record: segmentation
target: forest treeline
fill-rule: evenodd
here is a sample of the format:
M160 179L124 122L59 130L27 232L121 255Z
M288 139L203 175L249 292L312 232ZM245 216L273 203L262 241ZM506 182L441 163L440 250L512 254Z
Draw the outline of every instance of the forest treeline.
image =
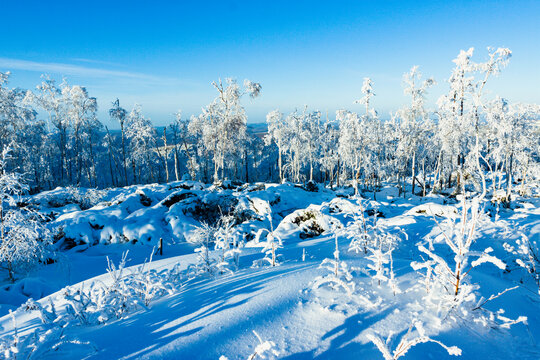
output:
M334 185L351 184L357 189L374 190L384 181L392 181L402 188L405 181L412 182L413 191L420 193L448 188L459 189L465 178L479 190L508 198L514 185L523 192L528 178L539 177L540 123L540 106L533 104L512 103L502 97L487 97L486 84L508 64L512 51L503 48L489 49L485 62L474 62L472 49L459 52L448 80L448 91L440 97L433 109L426 107L425 98L435 79L424 79L416 66L403 76L404 91L410 98L410 104L392 113L389 120L381 120L371 101L376 88L370 78L366 78L361 89L362 98L356 101L365 108L359 113L339 109L333 117L305 108L286 114L274 109L267 116L268 132L258 137L247 130L247 116L241 101L246 96L254 98L261 94L261 85L247 80L240 84L232 78L212 83L218 96L197 115L185 120L179 111L169 125L157 131L138 104L131 111L123 108L120 99L111 104L108 112L111 119L119 124L120 131L111 131L97 118L97 100L82 86L69 84L65 79L60 84L45 74L36 89L9 88L9 72L0 73L0 149L10 149L1 171L23 173L32 193L61 186L112 187L186 179L208 182L230 179L246 182L313 181Z

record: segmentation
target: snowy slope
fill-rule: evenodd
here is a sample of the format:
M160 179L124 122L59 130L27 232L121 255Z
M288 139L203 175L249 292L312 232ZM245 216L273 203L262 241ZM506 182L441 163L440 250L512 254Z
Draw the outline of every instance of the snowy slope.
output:
M384 339L393 334L398 338L390 342L394 348L413 323L420 322L426 335L449 346L460 347L463 358L538 359L540 355L537 343L540 332L540 296L533 278L519 264L518 243L524 234L532 241L540 238L540 198L516 199L516 209L498 209L486 203L477 227L477 238L472 247L479 252L491 246L495 255L506 263L504 270L486 263L472 269L465 283L477 285L459 308L436 307L421 283L425 273L413 270L411 262L423 259L418 245L431 243L435 253L448 260L454 257L445 245L439 224L448 219L459 221L461 203L441 196L399 199L395 189L387 187L377 195L378 201L338 197L331 191L308 192L292 185L269 185L256 189L214 189L192 184L196 189L176 189L167 184L111 190L98 205L86 210L67 210L52 221L50 227L64 226L64 233L77 238L76 247L63 252L65 259L36 271L31 278L44 282L52 292L72 283L71 289L86 289L110 282L110 274L104 274L107 255L117 264L123 251L129 248L128 265L142 264L159 237L166 239L165 260L156 255L149 268L159 271L178 271L180 279L172 291L151 302L148 308L138 308L118 319L82 326L76 322L64 327L63 339L77 339L78 344L65 343L39 358L142 359L218 359L222 354L231 359L246 359L259 343L253 330L264 340L273 341L281 359L313 359L384 358L370 339L373 334ZM188 266L198 261L189 242L193 226L204 220L188 210L195 199L204 199L194 205L222 203L222 199L235 199L234 212L243 211L242 222L236 226L237 233L252 233L241 250L238 268L232 273L193 277L188 274ZM369 225L375 221L372 213L378 213L377 227L398 240L393 251L393 267L397 292L384 281L380 284L368 266L373 263L367 254L348 251L351 239L349 230L354 229L355 217L362 211ZM340 258L351 272L352 278L346 280L343 271L340 276L352 289L350 296L342 287L316 286L318 277L333 273L319 266L323 260L334 258L336 236ZM270 229L269 214L272 219L275 236L283 241L277 249L279 266L252 267L253 262L262 258L265 236L256 237L260 229ZM429 342L412 347L404 357L410 359L455 358L437 343ZM24 336L37 328L47 328L39 319L39 312L19 310L14 313L19 334ZM40 299L43 306L54 302L59 317L68 318L63 290ZM7 342L13 335L14 323L9 315L0 319L1 337ZM516 288L485 304L482 309L472 310L469 305L515 286ZM134 238L107 245L103 234L122 233ZM168 207L162 203L173 195L189 192L195 194ZM502 316L512 320L524 315L528 319L505 328ZM140 192L152 200L150 205L141 205ZM47 204L41 202L44 211L55 211ZM42 202L46 195L40 194L33 200ZM219 257L221 252L215 249L210 256ZM412 328L411 338L420 332ZM71 268L69 277L62 269ZM125 271L137 271L135 265Z

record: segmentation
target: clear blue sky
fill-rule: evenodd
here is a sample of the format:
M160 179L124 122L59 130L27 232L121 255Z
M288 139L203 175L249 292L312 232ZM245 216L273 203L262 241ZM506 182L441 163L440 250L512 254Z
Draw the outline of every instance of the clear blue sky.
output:
M251 122L263 121L266 113L276 107L286 112L304 105L333 114L336 109L362 110L352 102L359 97L363 77L370 76L374 82L376 96L374 104L382 117L406 103L401 87L401 76L413 65L418 65L425 76L434 76L439 83L432 91L431 103L448 88L445 83L459 50L475 47L477 60L486 59L486 46L509 47L514 52L509 66L490 86L491 93L516 101L540 103L540 1L285 1L176 1L61 1L0 0L1 18L0 71L12 70L11 86L34 88L40 81L40 73L48 73L59 80L64 74L71 84L85 85L92 96L98 97L101 121L110 125L106 111L117 96L128 111L136 101L143 106L143 110L158 126L167 123L178 108L187 116L196 113L215 96L210 83L220 77L248 78L263 85L262 97L255 100L246 98L245 102Z

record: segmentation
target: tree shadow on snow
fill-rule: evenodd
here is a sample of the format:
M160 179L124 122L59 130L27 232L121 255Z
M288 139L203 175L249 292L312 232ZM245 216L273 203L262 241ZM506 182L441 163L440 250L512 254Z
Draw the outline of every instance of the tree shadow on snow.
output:
M245 305L253 298L261 295L265 290L264 284L272 279L299 271L299 267L278 267L238 273L233 276L198 280L189 284L177 294L159 301L152 306L152 310L140 313L136 313L125 319L88 330L83 338L92 342L102 349L92 358L118 358L133 359L147 356L161 348L166 348L167 358L177 358L181 354L188 354L203 359L209 350L216 351L219 343L226 344L230 339L249 333L257 320L252 320L246 316L235 320L217 318L217 322L222 322L222 327L205 329L211 320L207 319L213 315ZM257 318L277 317L286 307L281 308L257 307ZM124 339L128 338L132 341L113 341L120 336ZM216 332L228 335L221 338L214 336ZM242 312L236 311L233 316L242 317ZM151 355L159 356L158 352ZM185 339L191 336L190 341Z

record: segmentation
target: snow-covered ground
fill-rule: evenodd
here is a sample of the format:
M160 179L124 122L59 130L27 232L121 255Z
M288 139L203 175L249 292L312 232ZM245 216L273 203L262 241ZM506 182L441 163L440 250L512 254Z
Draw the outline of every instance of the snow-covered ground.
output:
M410 359L453 358L461 351L462 358L540 359L540 292L530 268L524 241L540 241L540 199L535 191L530 198L515 197L511 208L498 207L483 200L478 217L469 221L466 233L474 226L474 239L468 253L456 255L447 242L458 237L463 225L463 203L474 213L473 200L439 195L398 197L397 188L388 185L375 195L353 196L351 189L309 191L293 184L276 184L206 186L192 181L159 185L134 186L87 194L61 188L23 199L51 217L48 225L61 249L55 262L38 268L25 278L0 287L0 342L5 356L59 359L220 359L244 359L267 348L263 356L290 359L382 359L387 348L386 360L403 356ZM209 258L216 261L208 274L200 271L202 252L195 253L198 227L204 222L213 226L223 214L231 214L234 225L227 235L240 251L237 263L221 249L210 246ZM146 305L139 298L110 299L111 293L118 294L113 285L124 252L128 251L123 286L139 282L155 291ZM457 297L442 271L445 262L451 267L468 256ZM77 295L90 294L96 305L78 309ZM161 237L164 255L157 254L148 262ZM271 266L272 247L276 255L275 266ZM40 301L25 303L30 298Z

